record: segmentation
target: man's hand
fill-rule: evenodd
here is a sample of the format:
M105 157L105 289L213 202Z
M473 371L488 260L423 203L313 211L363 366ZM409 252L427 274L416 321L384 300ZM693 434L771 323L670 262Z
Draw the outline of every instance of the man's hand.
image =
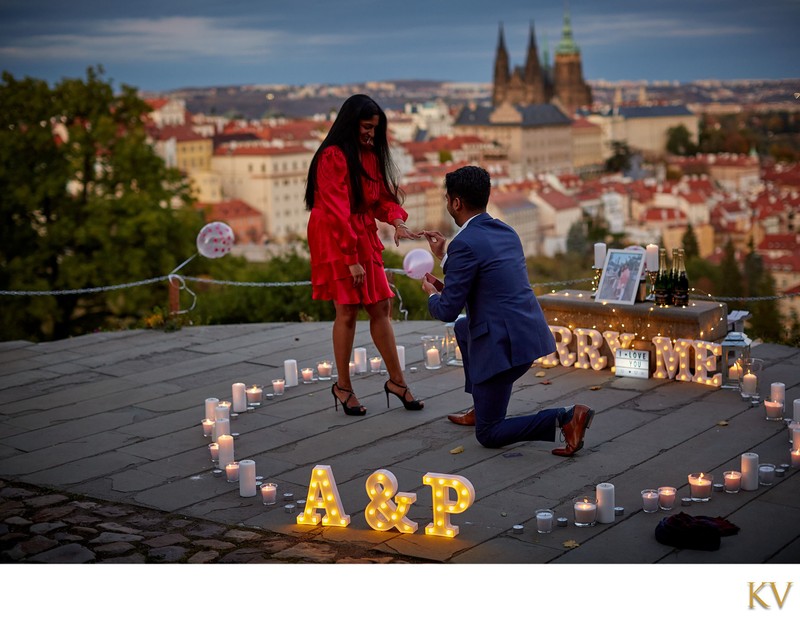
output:
M446 248L446 239L443 234L437 231L430 231L426 230L421 233L427 238L432 254L437 258L441 260L444 256Z
M436 294L440 294L443 288L443 284L435 277L429 273L426 273L421 283L422 289L430 296Z

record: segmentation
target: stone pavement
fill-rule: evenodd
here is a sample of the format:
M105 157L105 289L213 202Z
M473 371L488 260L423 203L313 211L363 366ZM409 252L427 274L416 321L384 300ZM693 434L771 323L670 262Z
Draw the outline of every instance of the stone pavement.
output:
M290 323L188 327L172 333L148 330L101 333L41 344L16 341L0 346L0 562L388 562L472 564L792 564L800 561L800 471L790 470L771 486L736 494L715 493L711 501L682 510L693 515L724 516L742 529L713 552L678 550L655 541L654 526L665 514L645 514L641 508L640 490L669 484L678 488L678 497L688 496L687 473L710 472L720 482L723 470L738 469L741 453L755 451L763 462L788 463L789 447L786 425L764 420L763 408L751 408L734 392L693 383L616 377L609 371L534 367L516 386L510 413L523 413L535 407L587 403L598 411L583 450L570 460L550 455L551 443L531 441L492 451L479 446L471 429L450 424L443 415L469 406L460 367L424 370L420 335L445 333L443 325L433 321L395 322L398 343L406 346L407 376L415 394L427 403L422 412L406 412L393 397L387 410L382 387L386 375L368 374L355 378L356 393L369 412L360 418L333 411L329 381L302 384L231 421L237 460L254 459L258 474L298 500L305 498L315 465L330 465L351 525L345 528L299 526L280 504L264 507L259 498L241 498L235 485L215 477L201 425L206 397L230 400L233 382L265 384L283 374L284 359L296 359L301 368L331 358L330 323ZM421 527L415 534L373 531L365 522L367 476L381 468L396 475L400 491L417 494L408 516ZM461 529L454 539L427 537L422 530L432 519L431 489L422 482L427 472L463 475L475 486L476 502L452 521ZM598 482L614 483L617 503L626 510L614 523L579 529L572 522L572 498L593 492ZM773 380L785 382L787 403L800 396L800 349L760 344L753 352L767 363L760 379L763 392ZM570 521L547 536L535 533L535 510L544 506ZM356 344L376 356L365 322L359 322Z

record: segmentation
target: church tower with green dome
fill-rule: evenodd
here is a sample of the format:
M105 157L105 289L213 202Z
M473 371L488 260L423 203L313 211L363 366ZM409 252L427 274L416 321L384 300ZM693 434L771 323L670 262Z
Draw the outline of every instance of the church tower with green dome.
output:
M563 108L571 112L583 106L590 106L592 102L591 90L583 78L581 54L579 49L573 38L570 16L568 10L565 10L562 38L556 48L553 72L554 97Z

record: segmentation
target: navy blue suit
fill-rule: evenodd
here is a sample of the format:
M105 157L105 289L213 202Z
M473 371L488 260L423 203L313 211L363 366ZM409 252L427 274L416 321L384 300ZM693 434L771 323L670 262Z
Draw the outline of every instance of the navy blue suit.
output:
M440 295L430 296L428 303L429 312L434 318L447 322L455 321L464 308L467 316L456 321L455 333L462 355L465 374L465 391L473 395L476 417L476 437L481 444L488 447L499 447L519 441L536 440L554 441L557 423L566 410L562 408L545 409L535 414L506 418L513 383L529 370L534 360L556 350L555 341L529 282L522 246L518 234L509 226L485 213L476 215L449 244L443 269L446 275L444 288Z

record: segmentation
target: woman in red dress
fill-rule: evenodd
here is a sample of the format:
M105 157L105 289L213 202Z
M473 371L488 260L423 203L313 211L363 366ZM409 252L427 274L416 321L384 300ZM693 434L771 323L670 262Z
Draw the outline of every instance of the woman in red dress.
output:
M419 239L422 235L411 232L405 224L407 214L400 205L388 144L386 115L370 97L358 94L346 99L327 136L317 151L310 165L305 196L306 207L311 211L308 226L308 238L311 260L312 298L319 300L332 300L336 309L332 333L334 357L338 371L338 382L331 387L336 409L339 401L348 415L364 415L366 411L353 392L349 371L358 314L362 305L369 317L371 337L382 358L389 376L384 386L388 403L390 394L397 396L408 410L421 410L424 404L414 398L406 383L400 366L390 317L392 292L385 274L382 256L383 245L378 237L376 219L395 226L395 245L402 239Z

